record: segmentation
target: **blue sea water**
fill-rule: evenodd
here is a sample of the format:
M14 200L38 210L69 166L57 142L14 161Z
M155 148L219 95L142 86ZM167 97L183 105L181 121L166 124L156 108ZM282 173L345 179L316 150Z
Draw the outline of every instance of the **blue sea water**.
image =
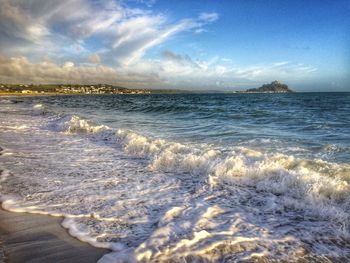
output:
M94 122L104 124L114 128L129 129L142 134L186 143L206 143L221 146L232 146L237 145L252 146L265 151L285 151L291 149L305 155L306 150L311 158L323 156L326 160L331 159L337 162L345 162L349 160L350 135L350 93L295 93L291 94L185 94L166 95L92 96L49 97L38 99L32 99L31 103L43 103L68 114L76 114ZM298 147L302 148L302 152L297 151Z
M316 260L322 262L350 260L349 235L350 181L350 93L292 93L288 94L173 94L64 96L1 98L0 103L0 145L3 149L0 157L2 174L0 190L5 208L11 211L22 211L64 216L63 225L76 237L97 246L111 248L113 252L103 257L100 262L147 261L250 262L259 260L278 261Z

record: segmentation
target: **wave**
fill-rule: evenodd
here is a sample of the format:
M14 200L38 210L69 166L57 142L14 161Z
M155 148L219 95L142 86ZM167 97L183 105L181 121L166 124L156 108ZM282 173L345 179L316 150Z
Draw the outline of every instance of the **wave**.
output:
M1 104L11 104L12 102L12 100L3 98L1 98L0 101Z
M14 104L21 103L25 102L23 100L11 98L12 99L8 98L1 98L0 100L0 104Z
M74 115L62 117L54 121L51 125L55 130L69 134L85 134L96 140L113 142L115 147L119 147L128 155L148 160L148 166L150 170L182 174L186 173L195 176L200 180L204 181L213 189L223 187L229 189L238 185L253 187L258 191L268 192L286 198L286 206L292 209L308 209L314 214L323 218L335 220L339 223L343 232L347 232L349 227L350 189L349 183L350 179L350 165L333 163L318 159L310 160L303 159L279 153L265 153L244 147L216 148L206 145L195 145L176 143L161 139L147 137L129 130L114 129L104 125L98 125Z
M60 117L51 123L50 122L49 128L54 130L55 131L63 132L68 133L94 133L96 134L105 131L110 130L110 128L104 125L94 125L90 122L77 116L73 115L74 116L66 116Z
M57 116L61 115L59 114L54 111L48 106L42 103L37 103L39 104L35 104L32 108L32 111L33 115L38 115L53 116Z

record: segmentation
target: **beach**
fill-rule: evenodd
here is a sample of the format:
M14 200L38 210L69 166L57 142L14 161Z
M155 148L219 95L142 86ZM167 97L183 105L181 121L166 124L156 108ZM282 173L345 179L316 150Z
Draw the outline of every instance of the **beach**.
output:
M93 247L86 243L79 241L68 234L68 233L60 224L63 219L59 217L54 217L24 213L13 213L0 209L0 244L2 248L0 250L0 260L11 263L30 262L42 263L51 262L81 262L92 263L96 262L105 254L110 251Z
M1 234L5 255L10 262L71 262L142 262L185 262L189 259L201 262L288 262L345 262L350 259L349 234L349 200L350 144L349 93L292 93L288 94L243 94L111 95L0 98L0 192L4 208L15 213L0 212ZM100 247L114 250L104 256L109 251L95 248Z

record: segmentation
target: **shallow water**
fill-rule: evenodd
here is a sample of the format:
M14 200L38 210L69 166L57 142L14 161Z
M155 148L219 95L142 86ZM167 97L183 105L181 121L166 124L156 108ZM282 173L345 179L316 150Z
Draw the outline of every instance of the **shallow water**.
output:
M9 210L64 216L63 226L73 235L96 246L111 248L114 252L102 258L101 262L145 261L216 262L287 261L291 262L316 260L316 262L350 261L349 228L350 188L350 93L297 93L293 94L244 94L128 95L4 98L0 99L1 193L4 207Z

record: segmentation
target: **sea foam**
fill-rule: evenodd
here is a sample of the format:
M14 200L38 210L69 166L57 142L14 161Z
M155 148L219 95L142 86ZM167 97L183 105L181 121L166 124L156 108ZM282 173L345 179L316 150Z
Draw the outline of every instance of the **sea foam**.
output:
M150 170L180 173L187 173L193 175L200 176L206 180L212 189L216 187L248 186L256 188L256 190L269 192L289 199L285 206L295 209L308 209L318 216L336 221L340 224L342 229L348 231L349 217L347 211L350 204L350 166L346 164L337 164L317 159L313 160L306 160L278 153L270 154L243 147L234 147L230 149L216 149L206 145L195 145L176 143L162 139L149 138L129 130L119 129L115 130L107 126L94 124L77 116L70 116L59 119L59 131L69 133L84 133L90 135L94 138L114 140L117 146L122 148L127 155L148 159L148 166Z

